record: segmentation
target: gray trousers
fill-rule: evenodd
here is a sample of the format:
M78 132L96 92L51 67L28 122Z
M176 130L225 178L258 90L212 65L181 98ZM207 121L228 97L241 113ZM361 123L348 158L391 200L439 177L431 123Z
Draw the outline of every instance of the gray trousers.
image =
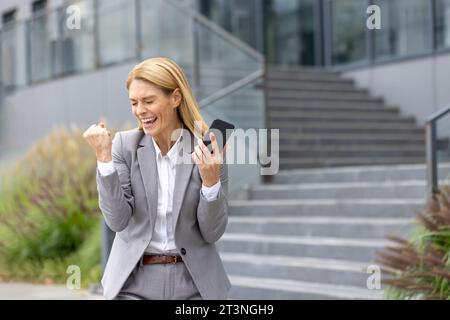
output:
M156 264L146 265L138 264L132 272L119 293L113 300L203 300L188 270L183 262L179 262L175 264Z

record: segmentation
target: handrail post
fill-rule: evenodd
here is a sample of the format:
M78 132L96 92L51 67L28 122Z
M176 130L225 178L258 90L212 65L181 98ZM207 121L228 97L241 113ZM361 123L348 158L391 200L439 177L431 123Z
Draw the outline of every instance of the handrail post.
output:
M265 59L263 66L264 70L262 79L263 83L263 104L264 102L263 111L263 129L267 129L268 135L267 139L263 142L266 144L266 153L272 157L272 142L271 137L272 137L268 119L268 93L267 86L268 88L267 81L268 83L267 75L269 64ZM269 183L273 181L273 175L262 175L261 182L265 183ZM271 164L269 163L265 165L270 168Z
M432 197L439 192L438 180L437 155L436 156L437 150L437 129L436 125L438 120L450 114L450 104L444 108L437 111L430 115L426 123L426 151L427 173L427 182L428 196Z
M436 144L436 124L434 120L429 120L426 125L426 151L427 173L427 181L428 197L431 198L438 192L437 169Z

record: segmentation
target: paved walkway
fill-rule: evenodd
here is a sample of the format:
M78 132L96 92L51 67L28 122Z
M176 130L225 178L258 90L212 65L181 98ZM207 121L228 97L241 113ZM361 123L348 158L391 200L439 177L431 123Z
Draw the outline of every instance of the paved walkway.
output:
M100 295L93 294L86 290L69 290L63 285L42 285L23 283L0 283L0 300L103 300L104 298Z

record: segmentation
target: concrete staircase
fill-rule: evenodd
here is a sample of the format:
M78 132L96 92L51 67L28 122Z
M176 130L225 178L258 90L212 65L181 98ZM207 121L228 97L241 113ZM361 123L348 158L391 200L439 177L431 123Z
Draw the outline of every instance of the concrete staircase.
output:
M320 69L290 68L273 66L267 69L266 85L267 99L267 113L269 128L280 128L280 167L285 169L298 168L361 165L425 163L425 140L424 129L416 125L414 117L401 116L398 108L386 106L381 98L371 97L366 90L357 88L351 80L344 79L337 73Z
M381 299L383 290L368 290L367 283L369 275L367 267L375 263L376 252L388 244L386 235L408 236L413 228L417 212L424 208L426 195L425 142L424 129L416 125L415 119L401 115L398 108L386 106L381 98L371 97L366 90L356 88L351 80L343 79L337 73L316 69L268 67L265 87L267 98L267 114L269 127L280 129L280 171L269 183L249 186L242 200L231 200L228 229L217 245L233 285L230 295L230 299ZM441 166L442 174L450 167Z
M424 164L410 165L361 166L336 168L284 170L274 177L270 184L251 185L247 191L247 200L230 201L231 209L227 231L217 245L233 285L230 295L230 299L381 299L383 290L368 290L366 283L368 278L367 267L374 263L376 252L387 244L386 235L407 236L413 227L417 212L424 208L426 193L426 170ZM450 169L449 165L440 167L442 175Z

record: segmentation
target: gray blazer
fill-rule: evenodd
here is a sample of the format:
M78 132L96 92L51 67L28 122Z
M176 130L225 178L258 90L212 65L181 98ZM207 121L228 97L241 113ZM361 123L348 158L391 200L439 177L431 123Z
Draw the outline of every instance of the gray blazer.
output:
M117 295L130 274L140 260L151 239L157 214L157 203L158 199L156 153L150 136L145 135L142 131L136 129L116 133L113 142L113 160L116 171L108 176L101 176L97 170L96 178L99 197L99 206L107 224L116 234L102 280L105 298L112 299ZM175 186L173 200L173 219L175 234L175 244L203 299L226 299L231 285L217 250L215 244L225 231L228 220L228 182L227 165L222 165L220 178L221 184L218 199L208 202L200 192L202 183L197 166L192 162L188 164L177 164ZM188 130L183 130L181 142L185 153L192 153L196 140Z

